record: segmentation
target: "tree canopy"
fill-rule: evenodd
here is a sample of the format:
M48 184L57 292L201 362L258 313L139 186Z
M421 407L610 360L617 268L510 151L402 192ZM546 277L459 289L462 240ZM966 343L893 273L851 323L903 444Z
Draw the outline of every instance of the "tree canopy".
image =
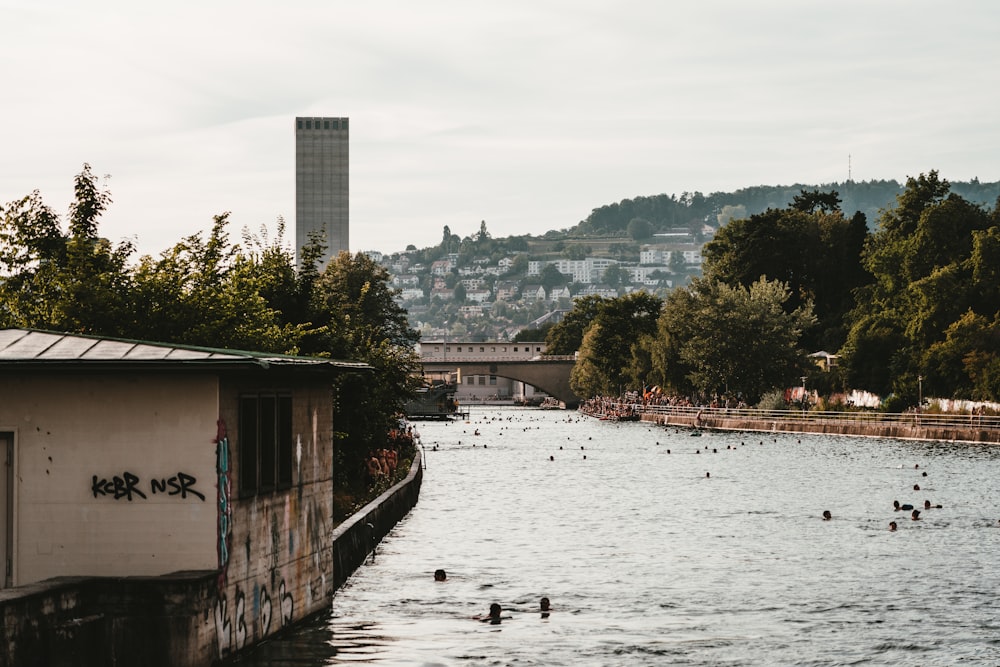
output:
M996 206L990 211L951 192L949 183L934 171L909 180L895 207L882 212L876 232L867 240L861 256L864 267L871 274L871 283L856 292L856 305L851 314L849 335L843 348L850 385L903 398L905 403L915 402L918 380L931 393L1000 401L1000 382L994 368L1000 356L995 324L1000 316L1000 282L996 281L1000 264L1000 213Z
M665 386L682 393L695 392L705 396L724 395L739 396L753 404L768 390L785 387L806 368L805 354L798 344L802 331L814 323L811 304L806 303L789 312L785 306L791 294L788 286L780 281L759 280L748 287L730 285L712 278L698 278L687 287L674 290L669 295L657 324L657 336L645 341L652 364L652 373L646 383Z
M216 215L209 233L190 235L156 258L145 256L132 265L133 246L126 241L116 246L99 236L99 217L111 203L110 193L100 187L88 164L75 180L75 199L70 208L67 229L36 192L0 208L0 326L35 328L201 346L340 358L366 362L376 371L364 379L345 377L338 393L340 428L347 436L338 454L358 457L374 444L382 441L412 390L420 371L415 346L419 334L409 327L405 311L395 303L387 272L366 256L343 253L324 267L317 265L325 249L316 237L303 249L298 268L283 238L284 224L279 220L277 239L243 233L244 246L229 242L229 213Z
M867 236L867 225L863 213L846 219L838 207L840 198L836 192L823 193L802 191L786 209L774 209L742 219L733 219L703 248L704 276L734 286L749 287L764 277L785 283L790 291L785 310L793 311L808 302L813 304L818 324L804 334L803 345L814 350L838 350L846 339L846 318L854 303L854 291L871 280L861 263L861 252Z

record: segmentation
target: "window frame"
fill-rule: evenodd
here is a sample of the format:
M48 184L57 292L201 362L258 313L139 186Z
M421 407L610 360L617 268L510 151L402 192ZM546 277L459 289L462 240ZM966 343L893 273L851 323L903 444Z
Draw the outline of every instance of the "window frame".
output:
M239 489L241 497L271 494L292 487L294 446L293 423L293 400L291 391L261 391L250 393L241 393L238 398L239 450Z

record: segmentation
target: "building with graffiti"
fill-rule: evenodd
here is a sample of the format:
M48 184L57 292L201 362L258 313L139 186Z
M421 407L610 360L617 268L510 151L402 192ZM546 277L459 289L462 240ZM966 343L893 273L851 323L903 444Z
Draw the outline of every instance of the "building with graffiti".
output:
M118 652L116 664L202 664L228 656L327 606L332 595L333 384L341 374L371 372L361 363L169 345L18 329L0 329L0 453L8 461L0 478L0 552L6 560L0 602L8 633L0 664L30 664L18 658L39 657L53 633L78 633ZM120 652L137 652L123 663Z

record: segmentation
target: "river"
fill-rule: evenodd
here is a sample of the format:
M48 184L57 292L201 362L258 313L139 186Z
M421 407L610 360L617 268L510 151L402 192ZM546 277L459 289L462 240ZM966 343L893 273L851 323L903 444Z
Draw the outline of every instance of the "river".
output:
M420 502L335 596L330 613L284 638L267 643L238 664L260 666L377 665L909 665L1000 664L1000 446L799 435L693 432L635 423L602 422L573 412L473 407L469 422L417 423L427 455ZM925 499L943 507L924 510L915 522L908 511L893 511L893 500L923 508ZM500 625L478 621L495 601L504 609ZM551 599L551 614L538 611L543 595ZM447 581L433 581L438 567L447 571Z

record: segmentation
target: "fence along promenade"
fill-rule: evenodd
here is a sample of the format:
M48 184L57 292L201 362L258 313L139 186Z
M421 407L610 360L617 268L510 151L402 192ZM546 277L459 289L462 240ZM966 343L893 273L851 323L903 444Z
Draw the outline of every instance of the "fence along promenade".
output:
M871 411L770 410L750 408L717 408L690 406L650 405L639 402L604 402L601 407L607 411L617 410L619 414L638 413L642 421L651 422L666 426L676 426L700 429L794 433L821 433L852 436L986 443L1000 443L1000 416L975 414L935 413L886 413ZM594 416L601 415L580 409Z

